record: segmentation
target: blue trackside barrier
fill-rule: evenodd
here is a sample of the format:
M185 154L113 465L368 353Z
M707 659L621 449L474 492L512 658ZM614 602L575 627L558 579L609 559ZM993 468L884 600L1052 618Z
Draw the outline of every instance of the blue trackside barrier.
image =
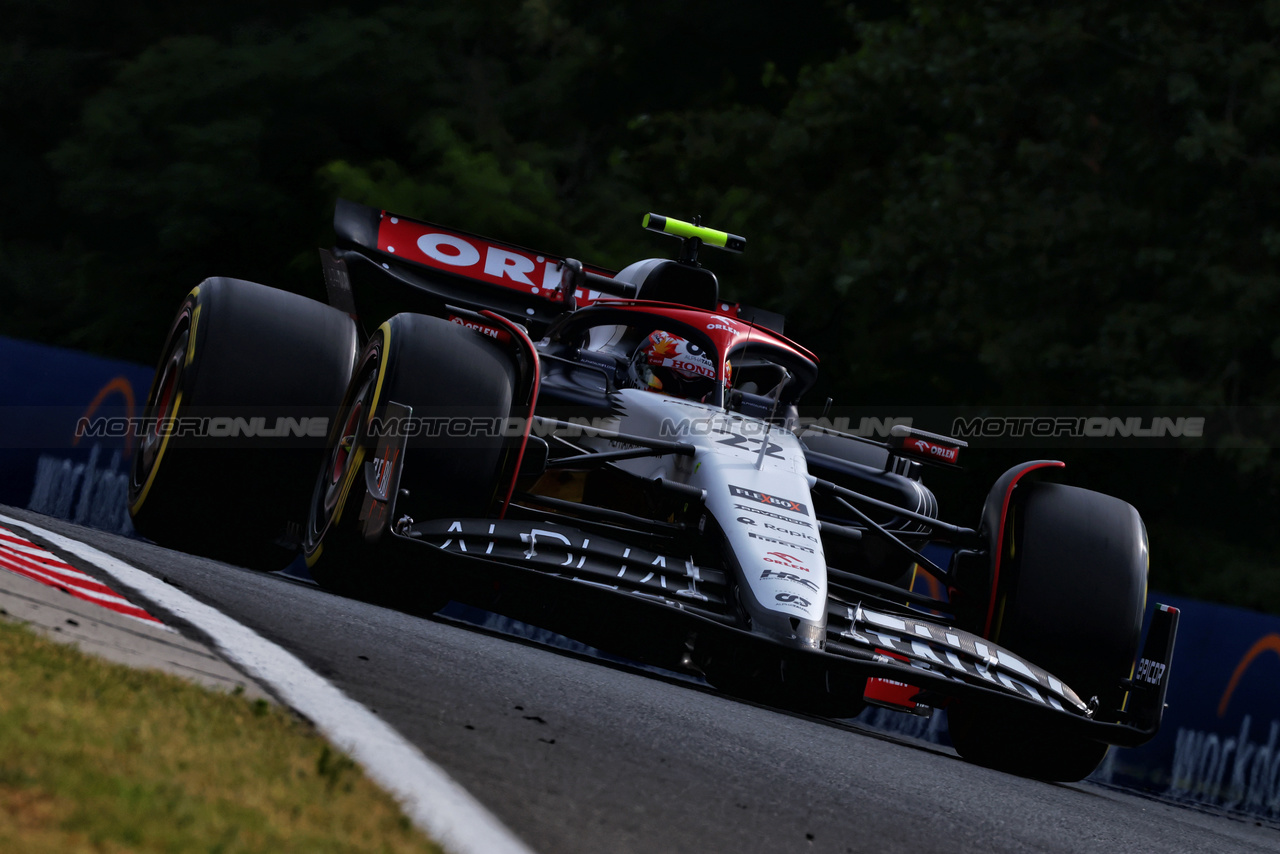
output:
M1092 779L1148 792L1172 800L1209 806L1268 820L1280 819L1280 617L1154 593L1149 598L1149 610L1155 600L1182 610L1164 721L1160 735L1138 750L1114 750Z
M1149 596L1147 620L1156 601L1178 607L1182 613L1162 733L1149 744L1137 749L1115 749L1091 779L1099 783L1143 791L1165 799L1214 807L1270 821L1280 820L1280 617L1154 593ZM150 368L0 336L0 504L15 505L106 530L131 534L125 503L128 468L137 440L102 429L103 420L140 416L153 373ZM949 746L944 713L919 717L869 707L857 720L866 726ZM589 648L536 629L464 609L451 616L589 654ZM941 597L937 584L921 573L916 580L916 591ZM99 427L76 434L87 418ZM929 555L945 564L945 554Z
M1145 622L1149 622L1156 603L1177 607L1181 615L1165 715L1160 733L1144 747L1112 750L1090 781L1143 792L1168 800L1205 806L1271 821L1280 820L1280 617L1153 592L1149 594ZM920 718L870 707L856 719L870 727L943 745L950 744L943 712ZM937 596L936 582L917 576L916 591Z
M128 466L136 444L123 419L140 416L154 371L148 367L0 336L0 503L27 508L105 530L127 534L132 532L125 504Z

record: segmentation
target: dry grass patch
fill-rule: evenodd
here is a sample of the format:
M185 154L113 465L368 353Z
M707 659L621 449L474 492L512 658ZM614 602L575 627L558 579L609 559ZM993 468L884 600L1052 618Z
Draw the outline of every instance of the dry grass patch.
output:
M416 852L440 850L411 825L392 798L369 781L350 759L332 749L311 727L269 703L211 691L168 675L111 664L35 634L11 622L0 620L0 851L61 852Z

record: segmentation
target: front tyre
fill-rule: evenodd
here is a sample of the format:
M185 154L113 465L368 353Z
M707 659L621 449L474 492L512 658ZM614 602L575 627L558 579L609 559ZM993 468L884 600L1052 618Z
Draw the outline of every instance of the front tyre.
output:
M411 407L414 421L400 468L400 490L394 515L422 520L449 515L460 517L484 515L494 502L510 445L503 438L512 403L516 369L512 359L499 345L461 326L433 316L405 313L394 316L374 333L361 355L343 402L312 494L304 550L312 575L321 585L343 593L379 599L402 598L407 589L420 598L439 599L439 589L427 568L415 563L416 550L403 551L383 530L369 532L360 518L366 496L364 465L373 459L377 443L375 425L387 425L387 404L394 402Z
M991 639L1057 676L1087 702L1096 697L1099 710L1118 710L1125 700L1121 681L1130 677L1140 638L1147 586L1148 545L1145 527L1136 510L1122 500L1091 491L1055 483L1028 483L1016 487L1001 548L1005 551ZM1108 745L1065 732L1051 722L1036 724L1016 712L982 703L956 701L948 709L949 730L956 750L964 759L1020 775L1063 782L1075 782L1091 774L1106 756Z

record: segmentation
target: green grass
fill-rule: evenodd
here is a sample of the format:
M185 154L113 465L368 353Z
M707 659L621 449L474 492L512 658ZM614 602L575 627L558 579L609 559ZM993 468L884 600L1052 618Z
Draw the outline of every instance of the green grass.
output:
M391 796L374 786L351 760L333 749L309 726L272 704L207 690L169 675L111 664L40 636L17 624L0 619L0 852L341 852L417 852L441 850L411 825Z

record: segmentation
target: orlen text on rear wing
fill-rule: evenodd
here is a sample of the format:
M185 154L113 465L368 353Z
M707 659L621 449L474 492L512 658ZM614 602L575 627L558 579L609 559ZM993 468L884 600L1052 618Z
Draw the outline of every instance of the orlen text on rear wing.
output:
M535 334L568 307L561 289L564 258L339 199L333 219L339 247L331 257L349 272L355 307L364 318L385 317L400 311L416 311L445 316L449 305L473 310L488 309L523 320ZM591 304L603 296L599 291L583 288L574 295L577 308ZM612 278L612 271L586 265L585 270L599 277ZM332 282L342 272L327 268L326 277ZM369 310L370 305L386 302L391 306Z

